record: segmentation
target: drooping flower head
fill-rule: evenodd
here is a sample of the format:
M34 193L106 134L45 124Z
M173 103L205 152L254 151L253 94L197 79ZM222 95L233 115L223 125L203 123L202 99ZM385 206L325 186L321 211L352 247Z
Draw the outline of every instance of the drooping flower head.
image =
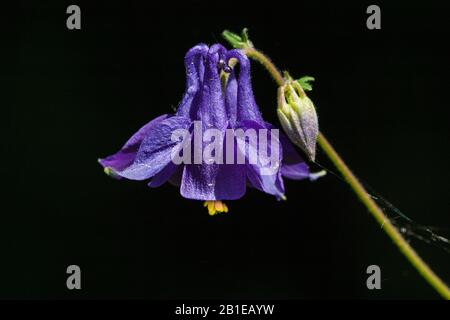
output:
M180 187L180 193L184 198L207 201L206 205L210 214L229 210L221 200L237 200L245 194L247 185L274 196L278 199L285 199L283 177L298 180L315 177L309 173L309 169L286 137L270 124L264 121L254 98L250 75L250 62L246 56L238 50L227 50L218 43L209 47L203 44L199 44L188 51L185 57L186 79L186 90L175 114L164 114L152 120L136 132L118 152L99 161L110 176L135 180L150 180L149 187L157 187L167 182ZM237 67L230 67L232 61L237 63Z

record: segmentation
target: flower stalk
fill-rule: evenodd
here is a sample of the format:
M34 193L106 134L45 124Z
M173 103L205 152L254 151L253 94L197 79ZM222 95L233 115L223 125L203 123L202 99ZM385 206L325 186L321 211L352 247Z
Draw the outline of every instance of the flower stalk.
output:
M391 239L401 252L408 260L411 264L428 283L445 299L450 300L450 290L444 282L438 277L409 244L388 218L370 196L356 177L323 134L319 132L318 139L318 144L344 178L359 199L373 216L377 222ZM265 67L277 84L279 86L283 86L286 81L278 69L268 57L256 49L252 46L240 48L248 57L254 59Z
M253 59L257 61L263 65L267 70L273 78L278 85L279 86L283 85L285 80L284 79L282 75L277 68L270 59L261 52L252 47L247 47L242 49L243 53L245 53L248 57Z

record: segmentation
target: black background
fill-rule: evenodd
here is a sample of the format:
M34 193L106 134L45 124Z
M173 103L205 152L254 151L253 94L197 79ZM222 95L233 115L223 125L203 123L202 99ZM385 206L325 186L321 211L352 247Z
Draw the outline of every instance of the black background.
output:
M295 76L312 75L317 79L310 97L316 102L321 129L359 177L420 224L440 227L439 233L449 236L448 171L448 95L449 49L448 7L432 2L387 4L378 2L382 12L382 30L366 29L366 7L372 3L346 4L341 1L299 1L265 3L185 1L182 5L168 0L164 5L137 1L55 2L55 5L26 2L7 12L7 34L12 41L10 58L3 61L2 79L12 86L12 100L1 107L4 133L2 141L3 218L0 298L127 298L172 299L204 298L293 299L316 298L435 298L439 297L413 269L343 182L330 175L314 183L286 181L288 202L278 202L272 197L250 189L241 200L228 202L230 213L210 218L200 202L182 199L177 189L169 185L150 190L144 182L116 181L106 177L96 159L114 153L137 129L151 119L176 107L184 91L184 53L195 44L223 42L220 35L224 28L237 31L248 26L253 44L268 54L280 68L287 69ZM276 124L276 87L266 72L256 63L252 69L255 97L267 120ZM440 249L412 239L412 244L439 275L450 282L449 254ZM82 291L66 290L66 266L78 264L82 271ZM382 290L366 289L366 268L373 263L382 267ZM81 6L81 30L71 31L66 28L66 8L70 3ZM323 152L318 152L318 162L334 171Z

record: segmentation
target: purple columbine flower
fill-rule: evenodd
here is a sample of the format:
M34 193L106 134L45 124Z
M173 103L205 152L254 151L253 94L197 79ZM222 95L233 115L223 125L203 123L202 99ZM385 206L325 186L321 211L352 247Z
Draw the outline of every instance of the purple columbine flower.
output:
M107 174L120 179L143 180L151 179L148 185L153 188L168 182L180 187L180 193L185 198L205 201L209 213L227 212L228 208L220 201L240 199L245 193L247 185L274 196L278 199L285 199L283 177L298 180L307 178L314 179L314 174L310 174L308 166L292 146L287 137L280 132L278 137L271 133L274 127L264 121L254 98L250 76L250 62L244 54L237 50L228 51L218 43L209 48L202 43L189 50L185 57L187 81L186 91L176 113L172 115L166 114L153 119L136 132L118 152L99 161ZM224 158L230 155L230 150L225 148L227 132L267 131L266 139L259 137L255 146L246 137L232 136L231 141L236 142L240 139L243 144L235 143L230 158L234 161L239 153L245 156L245 163L234 162L190 163L175 164L173 160L173 153L183 153L186 144L173 139L173 133L179 129L192 134L199 122L202 134L212 127L222 134L219 143ZM251 162L247 153L256 152L263 141L279 142L274 144L266 143L268 149L263 156L258 156L257 162ZM268 173L264 171L264 163L268 162L267 156L277 155L276 166ZM239 72L234 68L229 67L231 58L239 63ZM205 147L206 143L202 141L200 146ZM227 77L221 77L224 73L228 73Z

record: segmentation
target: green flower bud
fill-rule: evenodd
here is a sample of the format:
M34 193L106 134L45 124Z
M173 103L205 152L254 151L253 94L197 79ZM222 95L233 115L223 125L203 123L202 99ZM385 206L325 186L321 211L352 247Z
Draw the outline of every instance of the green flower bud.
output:
M318 119L313 102L308 98L298 82L288 78L285 84L278 89L278 106L277 113L283 129L292 142L302 149L306 153L310 160L314 161L316 150L316 143L319 131L318 130Z

